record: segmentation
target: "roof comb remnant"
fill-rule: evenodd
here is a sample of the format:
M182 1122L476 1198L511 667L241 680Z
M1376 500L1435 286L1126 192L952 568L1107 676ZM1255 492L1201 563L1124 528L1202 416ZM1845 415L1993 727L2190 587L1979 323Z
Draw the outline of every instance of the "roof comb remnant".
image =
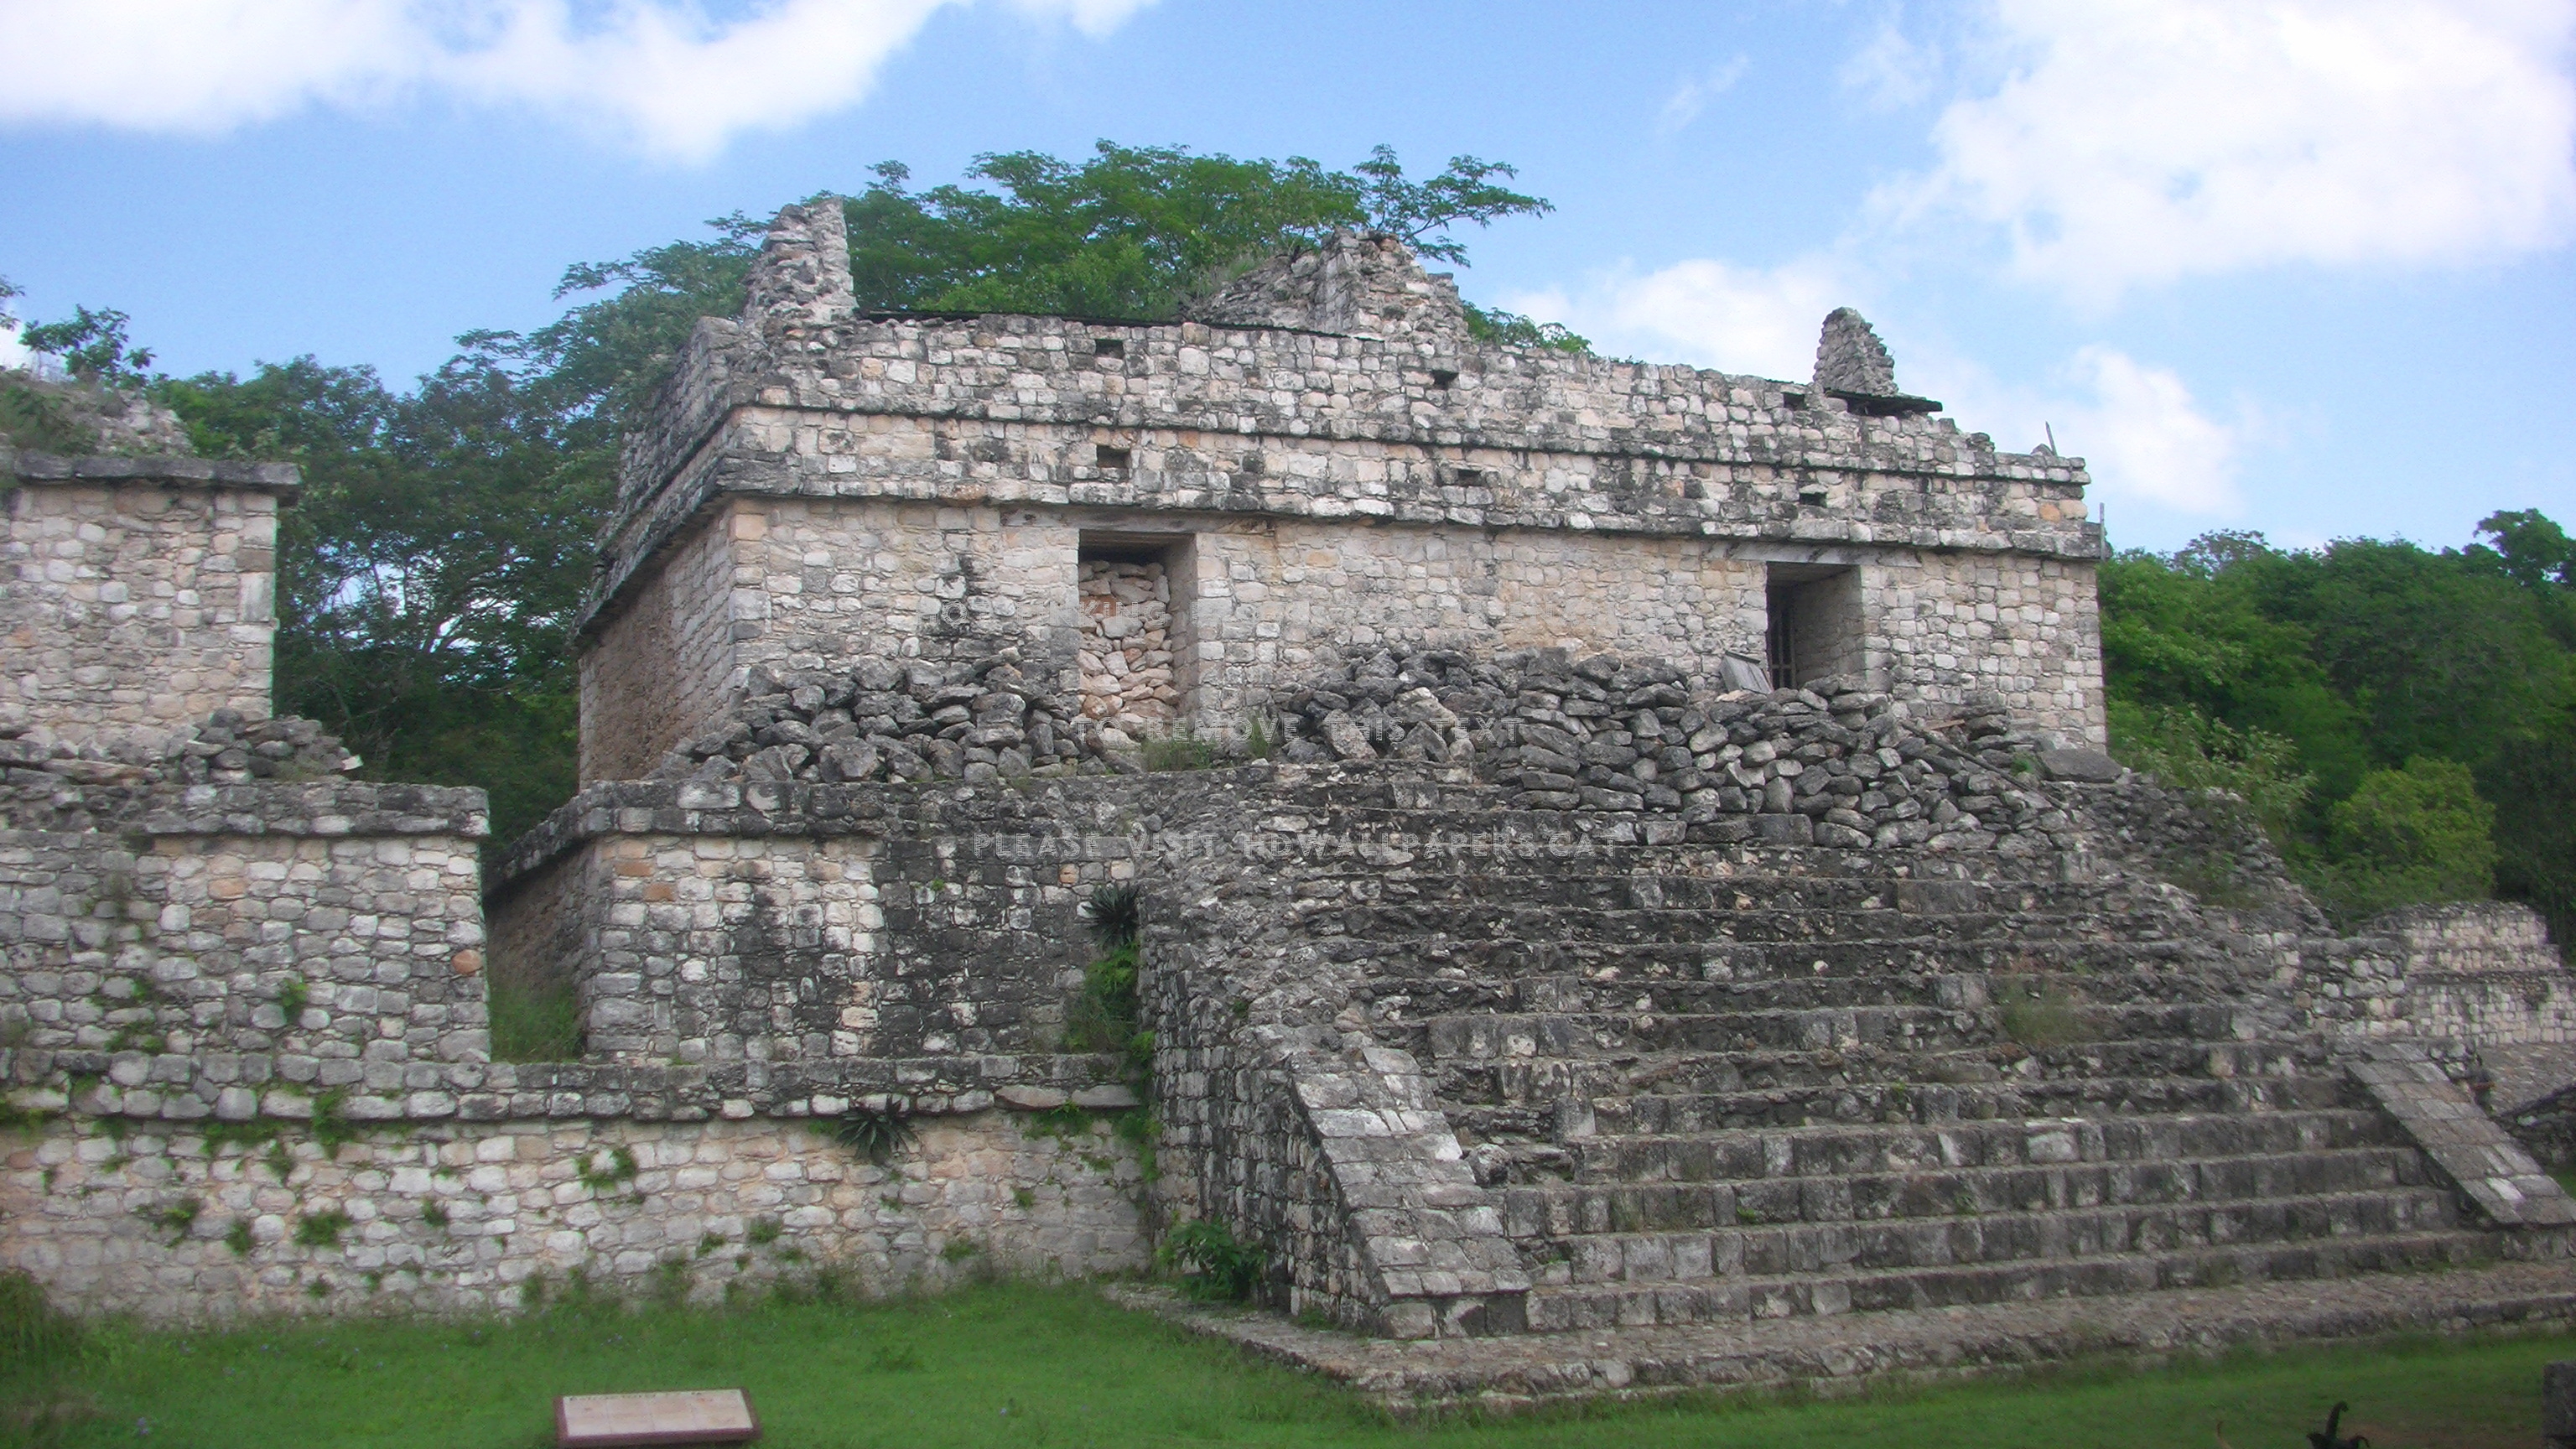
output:
M1844 307L1833 310L1824 321L1816 356L1814 383L1816 389L1844 400L1852 412L1872 416L1893 416L1940 411L1940 403L1903 394L1897 387L1891 355L1868 322L1855 309Z

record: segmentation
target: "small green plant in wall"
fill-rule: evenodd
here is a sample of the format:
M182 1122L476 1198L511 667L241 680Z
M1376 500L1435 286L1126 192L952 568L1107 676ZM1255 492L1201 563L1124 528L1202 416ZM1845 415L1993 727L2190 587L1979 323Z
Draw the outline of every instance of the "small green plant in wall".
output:
M277 1000L287 1028L298 1026L302 1014L310 1000L310 987L301 977L290 977L280 986Z
M194 1196L186 1196L159 1207L138 1209L136 1213L156 1230L170 1234L170 1245L175 1246L186 1239L202 1210L202 1201Z
M354 1219L336 1208L319 1213L308 1213L299 1220L294 1235L295 1242L302 1246L316 1248L338 1247L343 1234L354 1225Z
M631 1148L621 1145L611 1149L577 1158L576 1170L579 1181L597 1193L604 1195L615 1192L621 1185L633 1181L638 1173L638 1162Z
M1153 1034L1140 1029L1137 989L1140 964L1141 896L1133 882L1097 886L1080 907L1080 914L1100 954L1085 968L1084 990L1067 1014L1066 1045L1075 1050L1122 1055L1131 1074L1141 1076L1151 1068Z
M820 1118L813 1121L813 1128L875 1165L886 1166L916 1142L917 1135L907 1114L892 1110L874 1110L861 1107L835 1118Z
M238 1216L233 1218L224 1235L224 1241L228 1249L237 1257L246 1256L251 1252L255 1242L253 1219Z

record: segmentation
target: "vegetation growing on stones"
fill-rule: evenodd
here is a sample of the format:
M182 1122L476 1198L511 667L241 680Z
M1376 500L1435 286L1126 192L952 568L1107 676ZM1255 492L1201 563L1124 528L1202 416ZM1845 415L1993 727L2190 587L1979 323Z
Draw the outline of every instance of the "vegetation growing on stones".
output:
M1137 990L1140 965L1141 896L1134 884L1109 884L1096 887L1079 911L1100 953L1085 969L1085 987L1068 1014L1067 1045L1075 1050L1125 1055L1132 1070L1141 1073L1150 1067L1153 1044L1152 1033L1141 1030Z
M316 1248L338 1247L342 1236L354 1224L354 1220L344 1211L332 1209L317 1213L309 1213L298 1219L293 1240L300 1246Z
M1182 1269L1184 1291L1196 1298L1226 1301L1245 1301L1252 1297L1266 1268L1268 1255L1256 1244L1241 1243L1225 1223L1209 1219L1196 1219L1180 1224L1168 1234L1159 1252L1166 1264Z
M891 1109L881 1110L859 1107L835 1118L816 1119L815 1129L876 1166L886 1166L917 1140L917 1134L907 1114Z

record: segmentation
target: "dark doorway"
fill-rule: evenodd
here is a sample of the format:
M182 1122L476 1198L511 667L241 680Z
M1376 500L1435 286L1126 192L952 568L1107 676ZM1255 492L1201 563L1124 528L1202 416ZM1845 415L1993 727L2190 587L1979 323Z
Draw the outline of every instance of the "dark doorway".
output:
M1766 582L1767 621L1766 660L1774 688L1796 687L1833 675L1862 675L1867 668L1858 571L1850 567L1771 564Z

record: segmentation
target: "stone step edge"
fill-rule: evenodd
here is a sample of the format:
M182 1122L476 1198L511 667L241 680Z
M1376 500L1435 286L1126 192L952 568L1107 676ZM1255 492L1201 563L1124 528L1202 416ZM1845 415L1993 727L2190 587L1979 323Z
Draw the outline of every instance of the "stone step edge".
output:
M1286 1365L1330 1377L1400 1415L1470 1406L1502 1411L1552 1400L1766 1392L1801 1384L1845 1394L1875 1383L1922 1383L2023 1373L2053 1365L2093 1360L2150 1369L2181 1353L2213 1356L2240 1345L2367 1340L2403 1334L2543 1333L2576 1320L2576 1267L2542 1259L2430 1274L2377 1274L2288 1285L2268 1283L2096 1297L1764 1320L1755 1324L1669 1325L1469 1339L1390 1340L1304 1325L1274 1310L1199 1304L1159 1285L1113 1284L1102 1290L1111 1301Z
M2273 1163L2296 1157L2415 1153L2421 1150L2394 1144L2386 1147L2317 1150L2207 1158L2143 1159L1927 1169L1918 1175L1895 1171L1710 1179L1603 1179L1499 1184L1486 1190L1493 1193L1538 1192L1553 1197L1574 1197L1587 1190L1742 1188L1755 1185L1830 1185L1909 1176L1936 1176L1952 1184L1973 1183L2015 1173L2037 1173L2060 1169L2167 1163L2203 1167L2211 1165ZM2376 1188L2341 1189L2323 1194L2299 1193L2080 1204L2045 1209L2009 1208L1987 1213L1956 1213L1798 1220L1785 1223L1738 1223L1707 1231L1776 1226L1824 1226L1830 1224L1916 1223L1964 1218L1991 1219L2056 1212L2078 1212L2104 1209L2190 1206L2239 1207L2254 1203L2303 1201L2311 1198L2424 1191L2447 1195L2451 1190L2440 1179L2417 1184L2396 1183Z
M2039 1265L2082 1265L2128 1261L2165 1261L2324 1244L2468 1242L2483 1251L2492 1247L2491 1235L2462 1226L2413 1226L2373 1231L2238 1239L2225 1242L2183 1243L2151 1251L2073 1252L1874 1267L1835 1265L1777 1275L1714 1271L1661 1278L1572 1278L1563 1283L1533 1284L1531 1294L1642 1290L1703 1285L1757 1288L1798 1283L1888 1281L1926 1273L1996 1273ZM2448 1188L2430 1185L2396 1185L2383 1188L2212 1201L2110 1204L1938 1217L1776 1221L1693 1229L1540 1235L1513 1240L1528 1250L1548 1245L1712 1237L1722 1234L1774 1238L1846 1228L1865 1230L1960 1222L2013 1226L2052 1219L2079 1222L2192 1210L2227 1211L2280 1207L2355 1205L2394 1198L2413 1198L2434 1207L2452 1200ZM1534 1265L1537 1272L1571 1258Z

